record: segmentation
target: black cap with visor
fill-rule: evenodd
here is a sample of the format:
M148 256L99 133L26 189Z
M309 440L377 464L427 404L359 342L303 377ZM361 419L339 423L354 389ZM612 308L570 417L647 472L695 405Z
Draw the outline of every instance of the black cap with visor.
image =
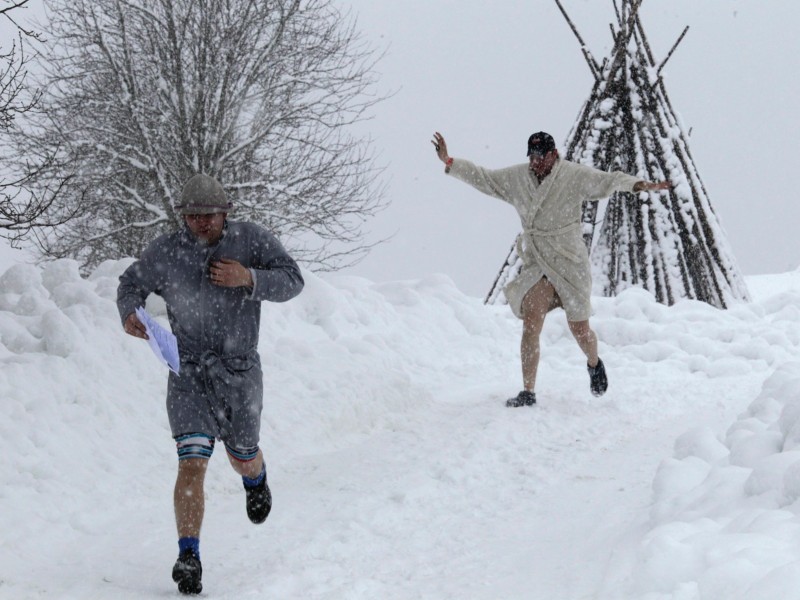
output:
M536 155L543 156L548 152L557 149L553 138L550 134L543 132L538 132L533 134L528 138L527 151L527 156L529 157L534 154Z

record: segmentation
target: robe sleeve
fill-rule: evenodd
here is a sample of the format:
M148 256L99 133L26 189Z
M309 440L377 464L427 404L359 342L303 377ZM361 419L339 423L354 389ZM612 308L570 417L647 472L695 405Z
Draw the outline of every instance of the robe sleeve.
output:
M304 281L297 263L289 255L275 236L263 228L259 228L254 238L251 273L253 273L254 285L246 299L260 301L284 302L298 295L304 287Z
M581 165L580 175L581 179L581 194L582 200L597 200L607 198L616 192L632 192L635 184L642 179L619 171L611 172L606 172Z
M159 270L156 259L159 253L160 238L151 243L143 252L140 258L129 266L120 277L117 292L117 307L123 325L128 316L138 308L143 307L148 296L152 293L158 293L160 286Z
M464 159L454 159L449 171L450 175L483 193L513 204L510 195L513 167L494 170L484 168Z

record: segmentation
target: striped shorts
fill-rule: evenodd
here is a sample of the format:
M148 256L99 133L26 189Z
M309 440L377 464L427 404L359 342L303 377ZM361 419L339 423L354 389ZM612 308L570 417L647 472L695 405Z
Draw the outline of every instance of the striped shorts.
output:
M194 458L208 459L212 456L216 440L212 437L202 433L189 433L175 436L176 447L179 460ZM258 445L246 448L234 448L226 443L225 448L230 457L239 462L248 462L256 458L259 450Z

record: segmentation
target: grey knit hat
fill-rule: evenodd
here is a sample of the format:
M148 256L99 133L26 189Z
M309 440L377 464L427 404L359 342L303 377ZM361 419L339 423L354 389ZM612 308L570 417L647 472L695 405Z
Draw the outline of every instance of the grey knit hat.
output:
M187 181L182 190L179 204L174 207L181 215L194 214L226 213L231 211L233 205L228 200L221 184L213 177L203 174L196 174Z

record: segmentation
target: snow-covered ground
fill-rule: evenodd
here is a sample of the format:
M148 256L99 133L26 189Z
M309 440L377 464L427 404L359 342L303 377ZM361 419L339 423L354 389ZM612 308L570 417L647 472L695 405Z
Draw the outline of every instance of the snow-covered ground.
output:
M205 598L356 599L792 599L800 593L800 272L747 278L755 301L723 311L689 300L668 309L637 289L612 299L596 298L594 321L610 376L610 391L599 400L589 394L585 363L559 311L546 321L536 408L507 410L502 402L519 390L518 353L519 324L505 308L483 306L479 299L463 296L446 276L379 284L353 277L317 277L309 273L302 296L284 305L264 304L260 347L265 371L265 407L262 432L275 501L268 523L253 527L246 518L241 483L218 450L209 470L202 550ZM41 268L14 262L0 277L0 561L0 599L55 598L141 599L178 596L169 573L177 552L171 502L176 459L163 408L167 374L144 343L122 333L113 300L124 261L106 264L85 280L71 261L58 261ZM150 310L164 320L163 305L153 301Z

